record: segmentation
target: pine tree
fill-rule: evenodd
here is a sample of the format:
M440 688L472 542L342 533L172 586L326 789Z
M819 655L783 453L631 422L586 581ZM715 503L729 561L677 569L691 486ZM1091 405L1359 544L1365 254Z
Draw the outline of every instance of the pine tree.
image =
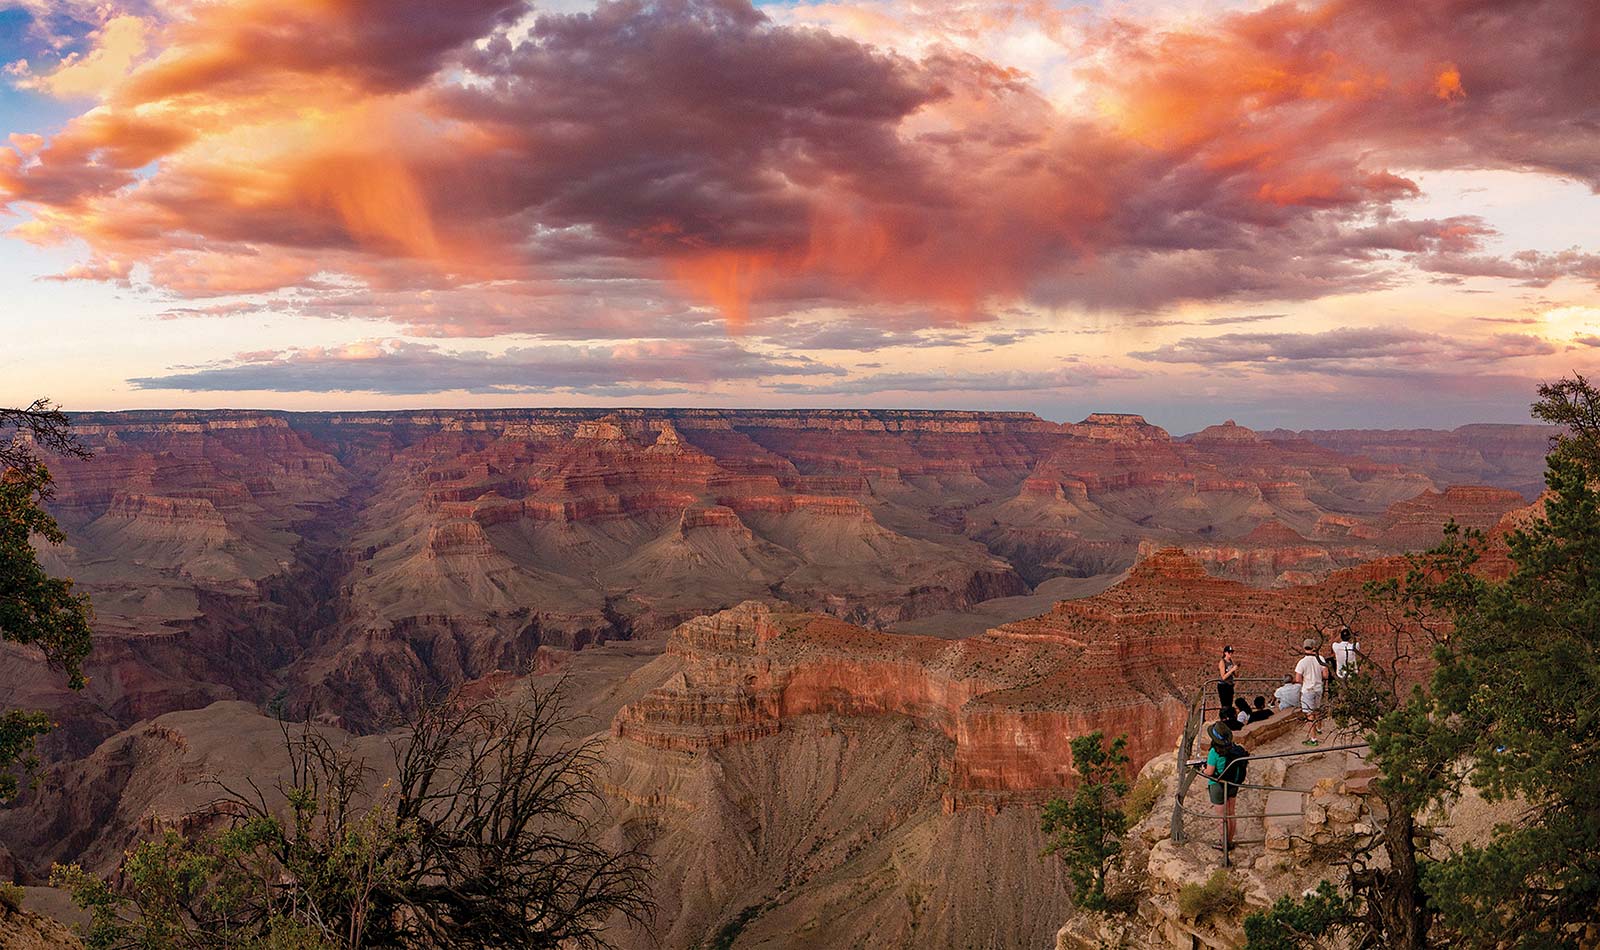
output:
M1109 866L1122 849L1121 837L1127 831L1127 819L1120 802L1130 789L1125 774L1129 760L1125 752L1126 735L1118 736L1108 747L1100 730L1071 740L1072 763L1080 778L1071 798L1050 800L1042 811L1042 827L1050 842L1043 853L1061 855L1075 885L1078 905L1091 910L1105 910L1111 905L1105 887Z

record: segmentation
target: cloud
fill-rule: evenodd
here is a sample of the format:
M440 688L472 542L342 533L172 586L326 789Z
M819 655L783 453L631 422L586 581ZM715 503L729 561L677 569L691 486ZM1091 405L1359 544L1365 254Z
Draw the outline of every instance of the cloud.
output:
M1005 301L1139 313L1183 302L1306 300L1389 287L1421 271L1522 281L1600 280L1600 266L1588 252L1488 254L1492 225L1474 217L1410 220L1401 209L1421 192L1408 170L1498 167L1562 175L1600 187L1600 82L1583 29L1598 15L1585 1L1334 0L1233 13L1174 28L1107 14L1066 17L1018 3L950 14L947 30L974 36L1027 19L1053 41L1091 52L1060 89L1008 63L937 44L896 50L773 19L743 0L606 0L587 13L533 13L519 0L235 0L215 3L139 5L112 19L81 3L69 19L83 48L45 58L21 80L39 91L97 99L56 133L0 150L0 203L26 214L8 233L33 242L83 241L95 259L141 265L155 290L186 297L292 293L306 316L360 310L424 335L562 334L577 319L615 325L615 339L656 318L683 335L690 307L713 307L740 328L818 304L868 316L921 306L976 320ZM860 349L939 342L884 323L877 338L858 325L815 338L818 348Z
M869 395L897 392L975 392L998 393L1053 391L1080 388L1113 379L1137 379L1141 374L1129 370L1106 366L1069 365L1052 370L1035 371L1025 370L987 372L956 371L952 372L898 372L880 373L825 383L780 382L771 387L777 392L801 395Z
M841 375L844 370L802 357L773 357L724 341L690 343L662 341L610 346L554 345L510 348L500 355L479 351L449 352L432 345L397 341L369 341L338 347L315 347L243 353L224 363L128 381L136 389L207 391L352 392L411 395L458 391L473 393L567 393L619 397L691 392L723 380Z
M1455 339L1414 329L1376 328L1346 328L1313 333L1231 333L1210 337L1190 337L1151 350L1129 353L1134 358L1154 362L1228 368L1245 368L1271 372L1309 372L1352 375L1383 375L1457 371L1462 363L1489 365L1522 357L1547 355L1558 352L1554 342L1529 334L1498 334L1484 339Z

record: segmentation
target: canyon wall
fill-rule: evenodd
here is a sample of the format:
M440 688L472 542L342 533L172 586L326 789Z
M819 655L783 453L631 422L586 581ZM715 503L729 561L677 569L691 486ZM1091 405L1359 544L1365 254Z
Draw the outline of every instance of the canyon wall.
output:
M1142 554L1181 544L1216 574L1264 586L1303 584L1376 556L1432 543L1447 518L1487 520L1516 497L1452 489L1403 464L1349 455L1302 438L1266 438L1230 422L1179 440L1137 416L1102 412L1062 426L1025 413L834 410L618 410L549 409L341 413L154 411L79 414L74 424L95 458L53 460L59 490L52 506L68 538L41 555L93 597L97 619L90 689L70 694L26 651L0 647L0 668L28 706L50 710L64 725L47 741L50 754L81 755L114 731L163 712L231 698L319 710L358 731L381 727L421 694L530 662L540 646L572 649L608 640L660 636L684 620L759 598L875 629L1027 593L1043 580L1121 572Z

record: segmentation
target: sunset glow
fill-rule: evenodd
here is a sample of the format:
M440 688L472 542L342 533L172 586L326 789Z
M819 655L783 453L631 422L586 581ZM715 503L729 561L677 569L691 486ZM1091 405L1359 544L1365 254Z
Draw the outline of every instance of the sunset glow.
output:
M607 0L536 7L516 0L0 1L0 324L17 343L0 361L12 403L46 393L74 408L252 405L301 408L421 405L901 405L1031 409L1061 419L1099 408L1140 412L1180 432L1229 415L1256 426L1434 425L1521 420L1535 382L1594 366L1600 342L1600 124L1599 7L1583 0L1243 3L846 2L749 4L744 0Z

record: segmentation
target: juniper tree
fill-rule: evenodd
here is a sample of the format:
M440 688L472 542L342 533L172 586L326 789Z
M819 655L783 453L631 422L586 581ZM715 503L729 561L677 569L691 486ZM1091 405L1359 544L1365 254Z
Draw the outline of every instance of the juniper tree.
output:
M1105 888L1109 867L1122 848L1121 836L1127 831L1127 819L1120 802L1130 789L1125 774L1129 760L1125 752L1126 736L1119 736L1107 746L1102 732L1098 730L1071 740L1072 762L1080 780L1071 797L1048 801L1042 812L1042 829L1049 839L1044 854L1060 854L1075 885L1078 905L1098 911L1111 906Z
M81 667L91 648L90 610L87 598L73 593L71 580L51 577L39 562L33 539L59 544L66 539L44 505L52 494L52 480L41 451L80 458L89 454L72 435L65 415L44 399L22 409L0 408L0 639L40 650L48 665L64 674L71 689L81 689L86 683ZM53 727L48 715L40 712L0 709L0 805L8 802L17 794L20 772L32 767L35 740Z

